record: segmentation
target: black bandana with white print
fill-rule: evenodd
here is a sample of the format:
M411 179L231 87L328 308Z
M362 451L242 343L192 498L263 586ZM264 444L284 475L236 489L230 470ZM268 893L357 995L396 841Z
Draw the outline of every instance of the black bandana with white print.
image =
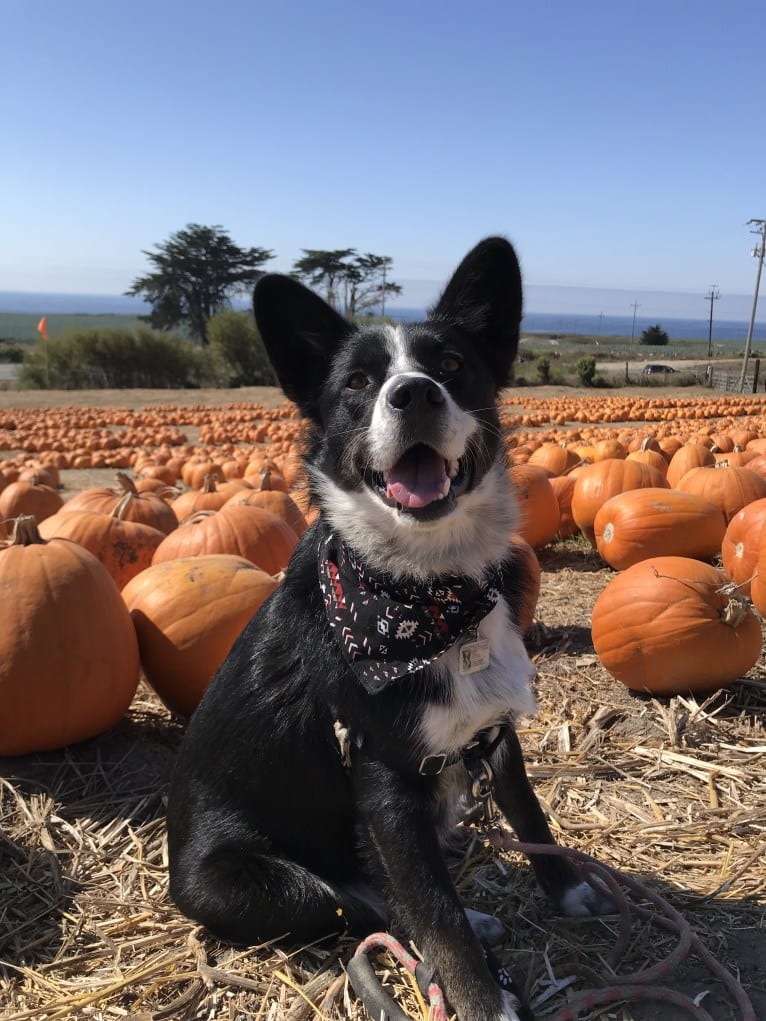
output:
M500 596L500 571L492 570L488 579L480 583L470 578L458 576L437 577L431 582L394 583L391 577L370 575L352 550L331 535L319 549L319 576L327 617L345 657L358 679L369 693L374 694L398 678L423 669L479 623L494 607Z

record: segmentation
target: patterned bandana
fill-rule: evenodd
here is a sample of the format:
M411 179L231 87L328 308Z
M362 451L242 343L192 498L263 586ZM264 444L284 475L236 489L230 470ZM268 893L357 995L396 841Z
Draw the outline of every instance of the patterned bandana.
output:
M478 583L467 577L440 577L429 583L412 581L398 588L389 577L369 575L352 550L330 536L319 549L319 576L327 617L345 657L358 679L369 693L376 694L388 684L405 675L422 669L449 648L490 612L500 597L500 572L494 569L488 582Z

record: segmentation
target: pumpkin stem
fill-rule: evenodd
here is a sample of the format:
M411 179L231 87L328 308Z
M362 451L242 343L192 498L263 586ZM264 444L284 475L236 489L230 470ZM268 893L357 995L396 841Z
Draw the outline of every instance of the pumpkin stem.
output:
M202 486L201 488L202 492L208 494L217 492L217 481L220 479L216 472L210 472L204 476Z
M136 487L134 482L128 473L124 471L118 471L116 475L118 483L126 493L136 496L140 495Z
M123 521L124 515L128 508L134 500L134 493L128 490L121 498L112 512L110 516ZM138 491L133 487L135 491L135 495L138 495Z
M272 491L271 476L271 470L267 468L260 472L261 483L260 487L261 491Z
M736 630L743 622L750 612L750 601L744 597L738 596L731 596L721 614L721 618L722 622ZM720 591L725 595L729 594L725 591L731 586L724 586Z
M21 515L15 519L10 541L10 545L17 545L28 546L34 544L45 544L45 541L40 534L35 519L33 515Z

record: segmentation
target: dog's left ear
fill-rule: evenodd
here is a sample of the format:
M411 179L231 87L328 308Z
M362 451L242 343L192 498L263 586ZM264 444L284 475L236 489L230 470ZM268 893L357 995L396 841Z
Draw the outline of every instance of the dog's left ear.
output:
M491 237L482 241L467 254L454 273L437 304L429 313L429 317L451 323L469 336L492 370L498 389L509 381L511 366L517 350L522 312L522 292L520 268L514 249L508 241L501 237Z
M343 338L352 332L352 326L319 296L292 278L277 274L268 274L259 279L254 290L254 311L256 322L270 360L285 394L296 403L305 416L318 419L321 392L335 351Z

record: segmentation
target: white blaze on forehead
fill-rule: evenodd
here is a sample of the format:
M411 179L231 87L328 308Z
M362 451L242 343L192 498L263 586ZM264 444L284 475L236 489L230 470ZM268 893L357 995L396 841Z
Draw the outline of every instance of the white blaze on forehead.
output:
M412 339L405 327L400 325L386 325L385 330L385 345L390 357L390 363L387 375L392 376L396 374L417 371L418 367L412 344Z

